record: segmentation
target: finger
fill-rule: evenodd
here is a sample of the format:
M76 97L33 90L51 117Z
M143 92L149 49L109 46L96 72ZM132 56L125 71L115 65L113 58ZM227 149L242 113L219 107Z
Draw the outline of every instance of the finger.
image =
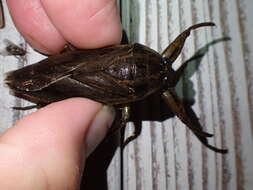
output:
M69 0L54 1L42 0L43 1L35 0L8 0L8 5L14 21L19 30L33 47L45 53L54 53L62 49L64 45L67 41L79 48L95 48L117 43L119 43L121 36L121 26L115 0L95 0L91 1L87 0L76 0L75 3Z
M46 54L50 53L52 54L60 51L66 42L62 35L58 32L54 25L52 24L45 11L41 4L40 0L7 0L9 10L13 20L16 26L19 31L24 37L32 47Z
M74 4L72 0L41 0L42 4L51 20L57 28L67 41L76 46L80 48L95 48L105 46L105 45L119 43L121 36L121 26L118 12L116 2L115 0L74 0Z
M97 132L93 133L93 138L102 139L113 119L111 112L107 109L104 109L101 104L86 99L76 98L52 104L32 114L25 117L17 123L17 125L9 129L0 139L0 169L0 189L8 189L2 187L7 187L10 189L35 189L47 189L44 187L51 187L51 189L70 189L78 186L82 165L83 158L87 156L87 152L91 151L84 147L93 148L95 145L90 146L90 144L99 142L87 142L90 131L89 126L95 127Z

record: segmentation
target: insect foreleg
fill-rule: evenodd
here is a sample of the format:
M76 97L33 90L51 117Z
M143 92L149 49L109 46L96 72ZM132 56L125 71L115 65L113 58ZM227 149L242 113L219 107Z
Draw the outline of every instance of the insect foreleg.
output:
M181 102L174 89L169 89L164 92L163 91L162 97L169 107L174 114L189 128L195 133L200 136L205 137L212 137L213 135L206 132L202 131L200 124L189 116L182 102Z
M183 47L185 43L186 38L189 36L191 31L195 29L200 27L211 26L215 26L215 24L210 22L204 22L206 23L202 23L194 25L190 27L179 35L163 52L162 55L164 58L165 56L171 65L174 62L181 52Z

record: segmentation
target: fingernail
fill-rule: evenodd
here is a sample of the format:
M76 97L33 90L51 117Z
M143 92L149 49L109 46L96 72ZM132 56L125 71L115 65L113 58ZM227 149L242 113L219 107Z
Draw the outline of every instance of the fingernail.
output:
M99 112L96 115L94 119L91 124L87 133L86 140L86 155L88 156L104 138L108 130L111 126L114 120L115 116L115 111L113 107L107 106L103 106Z

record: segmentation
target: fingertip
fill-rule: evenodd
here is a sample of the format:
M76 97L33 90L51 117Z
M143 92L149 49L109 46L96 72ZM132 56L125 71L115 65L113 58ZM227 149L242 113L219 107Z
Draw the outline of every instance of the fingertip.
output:
M16 150L17 153L21 153L23 159L22 160L20 168L24 168L27 164L31 166L32 174L35 178L37 175L41 176L41 170L45 174L41 177L47 178L43 182L47 182L52 187L62 187L54 189L60 189L70 185L70 187L78 184L82 169L85 156L88 152L85 148L86 141L86 137L89 132L89 128L96 119L96 115L102 110L102 105L96 102L82 98L74 98L54 103L26 116L22 119L13 127L6 131L0 138L0 151L3 152L1 147L8 145ZM109 127L101 122L102 127L97 129L98 130L106 131ZM14 157L8 160L10 161L15 158ZM11 162L9 166L11 171ZM2 163L3 158L0 161Z
M13 20L18 30L33 48L37 50L46 54L51 54L56 53L62 49L66 43L65 39L61 35L50 20L47 15L41 4L40 0L18 0L20 1L12 0L7 0L8 7Z
M62 1L57 1L43 0L42 3L47 13L57 29L67 41L78 48L87 49L97 48L119 43L121 39L122 27L120 22L120 18L115 0L96 0L90 1L80 0L76 0L74 4L68 0Z
M87 49L97 48L120 43L122 32L122 27L120 22L120 18L115 0L96 0L90 1L80 0L76 0L74 4L69 0L52 1L50 0L18 0L20 1L12 0L8 0L8 6L14 22L20 32L32 46L32 47L45 54L54 54L60 51L66 43L70 43L78 48Z
M116 113L113 107L108 106L104 105L102 109L96 114L96 116L90 125L89 130L88 128L87 134L85 138L86 154L87 152L86 156L89 156L91 152L95 151L94 150L97 146L103 139L106 135L108 130L111 126L114 120Z
M26 116L18 121L16 125L5 132L1 137L1 142L4 142L14 144L20 148L29 152L32 152L40 158L40 155L44 155L48 154L52 151L59 154L59 155L63 153L77 160L78 160L81 148L83 149L84 138L91 122L102 107L102 105L91 100L80 98L74 98L54 103Z

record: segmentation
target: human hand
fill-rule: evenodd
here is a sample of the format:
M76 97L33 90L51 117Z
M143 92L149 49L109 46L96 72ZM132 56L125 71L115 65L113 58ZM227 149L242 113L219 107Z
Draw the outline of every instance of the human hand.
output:
M14 126L1 135L0 140L0 189L44 189L78 189L85 158L92 152L98 143L102 140L113 120L113 111L107 107L93 101L82 98L74 98L51 104L23 118ZM116 10L116 6L113 0L76 0L74 5L70 4L70 0L56 0L52 1L48 0L8 0L8 5L14 21L19 30L33 47L45 53L54 53L60 51L67 41L77 47L84 48L94 48L119 42L121 35L121 28Z
M77 0L73 1L69 0L11 0L7 0L8 6L15 24L19 31L30 44L36 49L44 53L51 53L51 54L61 51L67 41L68 42L76 47L85 49L90 48L96 48L117 43L119 43L121 39L121 34L122 30L118 13L116 6L115 0Z

